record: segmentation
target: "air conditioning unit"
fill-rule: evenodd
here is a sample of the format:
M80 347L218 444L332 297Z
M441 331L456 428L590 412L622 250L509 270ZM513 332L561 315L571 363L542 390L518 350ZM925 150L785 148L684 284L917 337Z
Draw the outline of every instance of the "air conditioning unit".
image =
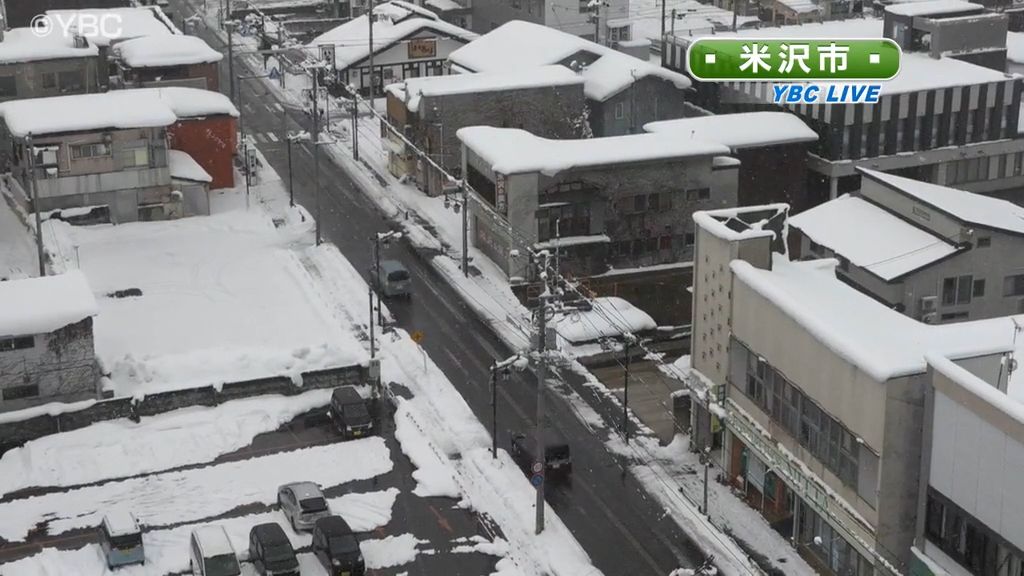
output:
M938 298L937 296L929 296L920 298L919 305L919 310L922 315L936 310Z
M933 312L922 315L922 321L926 324L935 324L938 319L938 315Z

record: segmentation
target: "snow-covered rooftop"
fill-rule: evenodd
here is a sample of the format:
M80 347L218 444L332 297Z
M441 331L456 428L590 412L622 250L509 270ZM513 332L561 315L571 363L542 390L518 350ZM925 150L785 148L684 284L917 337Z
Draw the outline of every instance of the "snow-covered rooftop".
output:
M542 25L514 20L507 23L449 54L450 61L464 69L476 72L494 72L533 68L560 63L580 52L586 52L598 57L595 61L580 72L585 80L585 95L592 100L603 101L619 92L641 78L652 76L671 82L680 88L688 88L692 84L686 76L573 35Z
M410 111L417 112L421 96L435 96L533 88L553 86L565 86L583 83L583 78L564 66L542 66L536 69L474 74L461 74L414 78L408 79L401 83L391 84L386 87L387 91L403 101L408 97L407 106Z
M592 166L623 164L706 155L710 156L728 154L730 149L720 144L704 141L684 140L672 135L650 133L611 137L571 140L552 140L539 137L520 129L477 126L459 129L457 135L464 145L492 166L493 171L508 174L530 172L541 172L545 174L555 174L568 169Z
M734 37L765 38L771 39L792 38L808 39L825 38L883 38L883 20L879 18L868 17L843 20L833 20L817 23L807 23L798 25L776 26L756 28L740 29L734 32L730 30L716 32L715 37L729 38Z
M860 171L864 176L917 199L953 217L974 225L997 229L1024 235L1024 208L1004 200L898 176L860 167Z
M887 281L923 267L958 251L956 246L924 229L920 228L861 198L844 195L791 217L789 223L815 242L846 258L855 265L865 269Z
M80 33L99 46L108 46L117 41L146 36L167 36L178 32L172 28L155 12L160 9L154 6L136 8L130 7L105 9L101 8L93 8L46 11L46 15L62 23L70 23L72 28L80 28ZM77 27L74 22L80 21L91 24L102 23L104 25L92 25Z
M98 47L89 42L84 48L75 47L73 38L57 34L38 35L29 28L16 28L4 32L3 40L0 44L0 62L4 64L56 59L88 57L98 55Z
M600 297L593 300L593 309L576 311L557 316L553 322L560 337L574 344L597 341L602 338L619 337L625 332L636 333L654 329L658 326L647 313L621 298L615 297Z
M177 150L168 150L168 164L171 177L175 179L209 183L212 182L212 178L188 153Z
M1019 64L1024 63L1024 32L1017 32L1009 31L1007 34L1007 39L1006 43L1008 60Z
M415 35L423 31L430 31L440 35L453 37L468 42L478 37L478 35L459 27L440 20L431 12L400 2L390 2L374 7L373 41L375 53L394 43ZM368 16L364 14L320 35L309 43L307 47L315 49L321 44L334 44L336 48L335 57L338 70L343 70L369 56L368 32L369 27Z
M653 122L646 124L643 129L650 132L671 134L686 139L702 140L718 142L734 149L814 141L818 140L818 135L804 123L799 116L786 112L748 112L743 113L703 116Z
M15 336L48 333L95 315L99 309L84 275L76 270L59 275L0 282L0 299L5 305L0 307L0 336Z
M87 94L19 100L0 103L0 115L5 121L11 134L16 137L23 137L29 134L39 135L98 130L168 126L180 118L225 114L237 116L237 111L226 96L216 92L186 87L167 87L124 90L98 94Z
M128 67L135 68L178 66L218 62L224 57L221 53L211 47L199 37L182 35L145 36L117 43L114 48L115 53Z
M954 359L1005 352L1012 349L1013 318L1007 317L942 325L924 324L888 308L837 278L834 269L836 261L832 259L801 262L792 262L782 255L775 253L771 270L759 269L747 262L736 260L731 263L735 278L771 302L831 350L879 382L926 371L925 354L930 352Z
M950 14L978 11L984 10L984 6L962 0L930 0L930 1L899 3L887 6L884 11L893 14L903 16L926 16Z
M728 241L735 241L766 237L774 237L775 233L771 228L766 226L771 220L788 214L789 206L783 203L702 211L694 212L692 216L695 223L702 229L721 239Z

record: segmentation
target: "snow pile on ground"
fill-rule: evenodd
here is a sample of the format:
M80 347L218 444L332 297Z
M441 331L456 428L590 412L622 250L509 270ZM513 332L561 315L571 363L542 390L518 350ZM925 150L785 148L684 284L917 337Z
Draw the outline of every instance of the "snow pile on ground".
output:
M130 395L279 375L297 377L303 371L366 362L366 353L351 334L328 321L320 302L308 295L310 281L291 246L301 242L309 230L277 229L261 209L162 222L131 223L114 226L76 227L52 220L44 224L47 246L56 259L73 268L76 250L81 267L99 301L100 312L94 323L96 352L110 373L113 387L117 395ZM141 290L141 296L117 298L108 295L128 289Z
M368 532L387 525L391 520L394 503L399 493L398 488L390 488L386 490L367 493L357 493L347 494L338 498L333 498L328 500L329 507L332 513L342 516L354 532Z
M367 569L380 569L409 563L413 561L418 553L417 546L428 542L418 539L411 534L406 533L398 536L389 536L383 539L361 541L360 546Z
M0 537L12 542L22 541L37 524L47 523L49 534L60 534L72 529L99 526L105 511L116 505L128 509L144 524L155 527L187 522L222 514L240 506L255 503L271 504L276 501L277 487L286 483L302 480L315 482L327 487L355 480L370 478L391 471L393 464L383 439L376 437L333 445L308 448L207 467L117 481L8 502L0 504ZM317 462L317 466L308 466L309 462Z
M461 492L453 477L450 464L442 460L443 456L435 453L424 430L419 426L409 408L404 401L399 405L395 415L396 430L395 435L401 446L402 450L417 468L411 476L418 482L414 494L421 497L441 497L460 498Z
M100 422L81 429L43 437L4 453L0 461L0 496L26 487L70 486L135 475L210 461L223 454L245 447L259 434L275 430L300 414L328 404L332 390L313 390L294 397L262 396L232 401L216 407L190 407L143 419L138 423L125 419Z

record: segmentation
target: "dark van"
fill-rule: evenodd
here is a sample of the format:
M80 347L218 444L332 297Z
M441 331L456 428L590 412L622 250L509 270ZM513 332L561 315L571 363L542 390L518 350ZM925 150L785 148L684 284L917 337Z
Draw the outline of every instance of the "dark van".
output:
M347 438L358 438L370 435L373 431L373 422L364 400L353 386L344 386L333 389L329 412L332 419L340 432Z
M263 576L299 576L299 565L293 548L286 534L278 523L265 523L253 527L250 532L249 545L249 558L258 573Z
M345 520L339 516L330 516L317 520L313 531L312 550L325 568L330 576L365 576L365 564L357 539Z
M550 428L544 428L545 455L544 459L546 475L569 474L572 470L572 462L570 448L567 441L556 431ZM511 435L511 455L518 465L529 473L532 467L533 463L537 461L535 457L535 448L536 444L534 436L514 431Z

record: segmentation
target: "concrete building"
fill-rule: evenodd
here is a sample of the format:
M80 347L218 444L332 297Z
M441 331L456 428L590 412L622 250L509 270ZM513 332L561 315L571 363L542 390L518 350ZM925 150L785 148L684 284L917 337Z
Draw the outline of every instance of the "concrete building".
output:
M107 85L98 48L82 36L67 37L57 34L40 37L27 27L0 31L0 101L16 99L99 92Z
M998 317L1024 312L1024 209L1005 201L860 168L863 175L861 190L825 203L790 219L790 229L799 245L799 253L804 259L838 258L837 277L897 311L929 324Z
M915 576L949 576L965 574L979 574L987 576L1014 576L1024 573L1024 495L1019 488L1019 480L1024 472L1024 389L1019 372L1006 370L1006 360L1021 353L1019 348L1012 354L996 354L966 362L957 362L938 355L928 355L930 383L926 388L924 438L917 532L911 573Z
M593 5L587 0L513 0L506 2L495 0L473 0L472 5L472 30L484 35L513 21L521 21L560 30L565 33L604 45L632 39L629 4L629 0L611 0Z
M96 398L98 394L98 369L94 350L92 317L98 313L97 305L83 274L77 270L62 275L0 282L0 301L8 303L0 314L0 411L15 410L47 402L67 402Z
M452 52L478 36L473 33L443 21L433 12L399 0L394 0L374 7L373 40L375 96L382 96L384 86L410 78L425 76L439 76L448 73L444 63ZM369 64L368 15L364 14L319 36L307 45L310 49L319 50L328 58L332 58L341 86L352 85L364 96L369 94L371 85Z
M818 141L818 135L796 115L784 112L752 112L702 116L649 123L643 127L648 132L671 134L679 138L716 142L730 147L730 155L739 161L738 206L746 206L785 202L796 212L820 203L820 199L809 197L807 191L807 169L806 156L808 147Z
M788 211L785 204L695 213L697 228L693 273L693 324L689 384L694 405L689 420L697 449L708 448L729 479L782 535L789 537L805 558L824 574L907 574L913 562L911 547L918 537L927 388L932 354L951 359L961 366L974 366L1013 349L1014 320L1007 317L948 325L926 325L891 310L835 277L836 260L794 262L784 255L782 236Z
M196 214L189 209L209 205L203 198L187 198L173 192L168 161L168 130L175 124L219 111L231 122L237 113L223 95L209 91L185 88L123 90L99 94L12 101L0 105L0 116L13 139L14 159L13 175L27 197L33 198L33 210L44 211L88 207L106 212L113 223L174 218ZM204 150L210 150L211 131L205 129L202 143L195 143ZM229 164L233 148L217 158L203 160ZM179 131L176 141L181 149L182 136Z
M5 13L5 19L10 27L27 27L31 25L33 17L43 14L50 10L75 10L85 8L116 8L127 7L132 4L131 0L5 0L3 4Z
M140 37L117 43L113 49L114 61L118 70L120 87L131 88L169 86L183 86L215 91L219 91L219 73L218 64L224 56L196 36L174 35Z
M591 134L586 117L582 78L563 66L552 66L532 70L485 74L463 74L407 80L387 87L387 114L389 123L404 130L403 136L409 139L449 173L459 177L462 169L461 144L456 134L459 129L471 126L515 127L547 139L584 138ZM440 194L445 183L439 173L427 163L418 160L401 138L389 131L389 168L396 177L411 175L421 189L432 195Z
M883 84L880 102L874 105L796 104L784 107L797 114L820 135L820 141L808 149L809 191L820 197L833 198L860 188L859 166L925 181L1008 198L1024 184L1024 173L1017 168L1024 141L1018 134L1022 78L1005 74L1005 66L997 66L1000 50L991 47L1001 36L987 33L1001 29L1005 39L1005 14L973 14L966 16L942 11L948 3L920 2L896 6L918 6L910 20L911 32L905 32L907 8L886 13L886 20L860 19L728 33L720 36L787 38L856 38L886 36L905 42L899 75ZM693 103L715 113L771 109L771 90L768 83L697 83ZM662 62L671 69L684 71L685 48L693 39L679 36L667 39ZM961 9L964 3L953 3Z
M612 136L641 133L645 124L659 120L682 118L685 114L684 96L691 83L685 75L556 29L524 21L511 21L450 54L452 72L489 73L533 69L543 66L560 65L579 71L584 80L584 89L589 109L589 120L594 136Z
M654 266L672 274L658 287L647 290L643 302L634 298L637 294L618 294L652 315L659 324L686 324L689 316L677 304L687 300L688 271L693 252L694 231L688 217L697 209L735 205L739 163L728 157L728 147L706 141L686 141L659 133L578 140L547 140L517 129L474 127L460 130L465 180L492 210L475 207L470 218L472 243L521 284L533 283L527 258L514 256L513 249L524 255L527 247L559 250L563 272L605 285L626 281L629 274L641 274ZM615 271L616 279L603 276Z

